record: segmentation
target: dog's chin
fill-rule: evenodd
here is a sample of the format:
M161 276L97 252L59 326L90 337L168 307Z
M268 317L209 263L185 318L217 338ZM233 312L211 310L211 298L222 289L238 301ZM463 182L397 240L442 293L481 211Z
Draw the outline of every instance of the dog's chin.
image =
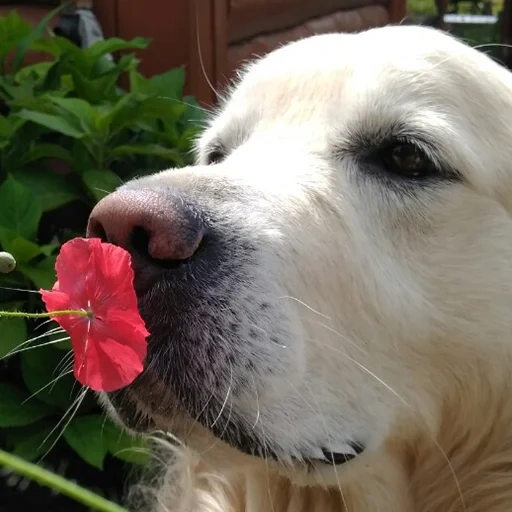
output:
M268 459L279 459L278 454L269 449L263 441L259 439L253 430L244 426L244 422L237 420L234 414L226 421L211 421L214 411L209 411L207 407L198 415L193 416L179 400L157 379L146 373L141 376L137 381L127 388L104 395L103 401L109 411L125 429L138 434L147 434L157 431L169 432L186 442L186 438L191 432L199 430L208 432L209 436L245 455Z
M329 447L320 446L314 452L302 453L298 450L289 453L272 450L268 439L259 439L253 429L244 426L244 422L237 421L235 416L227 423L207 424L203 419L209 417L208 413L193 418L177 400L155 379L148 375L144 375L130 387L103 396L103 403L118 422L127 430L137 434L150 434L156 432L170 433L176 438L195 447L199 438L205 445L198 451L209 450L214 446L230 449L233 456L237 453L245 458L264 460L266 464L273 461L278 463L277 468L303 468L308 473L313 465L342 465L360 455L364 450L364 446L356 442L349 441L344 448L338 446L336 450Z

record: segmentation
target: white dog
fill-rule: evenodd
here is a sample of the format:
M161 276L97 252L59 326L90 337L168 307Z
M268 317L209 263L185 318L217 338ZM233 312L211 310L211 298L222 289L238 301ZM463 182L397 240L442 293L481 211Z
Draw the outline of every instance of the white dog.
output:
M140 308L152 335L145 373L129 388L102 398L113 415L130 429L144 431L156 428L177 436L161 488L155 492L154 509L183 512L510 512L512 503L512 75L487 56L436 30L406 26L379 28L355 35L335 34L317 36L292 43L250 65L198 143L198 166L165 172L130 182L98 204L91 217L88 233L128 248L133 254Z

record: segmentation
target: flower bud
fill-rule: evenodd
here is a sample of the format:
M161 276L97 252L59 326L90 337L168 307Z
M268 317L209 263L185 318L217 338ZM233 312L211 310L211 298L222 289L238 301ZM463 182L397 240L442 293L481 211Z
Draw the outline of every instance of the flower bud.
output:
M0 273L8 273L13 271L16 267L16 261L14 257L9 253L7 252L0 251Z

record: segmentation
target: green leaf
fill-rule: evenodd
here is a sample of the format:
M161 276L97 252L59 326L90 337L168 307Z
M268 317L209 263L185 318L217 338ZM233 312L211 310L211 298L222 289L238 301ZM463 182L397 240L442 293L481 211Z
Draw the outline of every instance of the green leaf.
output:
M137 91L151 96L161 97L167 99L181 100L185 82L185 72L183 67L179 67L161 74L155 75L148 79L141 79L141 75L137 78Z
M32 50L49 54L61 60L68 60L72 61L74 65L81 69L85 69L87 65L87 60L82 49L65 37L52 35L54 36L47 38L42 38L33 42L31 48Z
M25 66L19 70L17 74L13 77L16 83L21 84L28 80L34 80L37 84L44 79L50 70L56 64L53 62L44 61L42 62L38 62L34 64Z
M9 175L0 187L0 227L8 229L27 239L35 239L39 224L42 214L42 209L37 197L24 185Z
M20 170L16 172L16 178L28 188L38 199L44 212L52 210L68 203L78 198L78 193L67 178L54 172L47 172L35 170Z
M56 258L54 255L46 258L36 265L20 264L16 267L20 272L31 280L37 288L51 289L56 279L55 264Z
M94 104L100 103L110 96L114 91L119 78L119 75L115 72L93 79L88 78L78 69L71 68L70 71L73 81L74 88L77 95L86 100Z
M147 438L140 436L132 436L109 421L106 421L103 427L103 434L109 451L114 457L127 462L137 464L143 464L149 461L151 456Z
M39 420L52 414L52 410L35 399L31 399L25 402L30 397L20 389L11 384L1 382L0 385L0 428L22 426L32 424Z
M112 112L100 118L100 124L108 124L112 134L119 133L121 130L133 127L139 127L141 122L161 119L169 122L178 121L183 112L185 107L181 103L171 99L160 97L147 97L138 93L134 94L130 93L117 104Z
M67 120L58 116L34 111L26 109L24 109L19 112L13 114L22 119L32 122L56 132L66 135L70 137L79 139L84 137L87 133L82 129L78 128Z
M59 107L63 117L72 125L80 129L85 133L90 135L94 128L95 124L95 120L98 115L94 107L90 105L87 101L77 98L64 98L57 96L46 96L51 102Z
M13 71L16 72L20 67L27 53L31 46L37 39L41 38L48 26L49 21L53 18L64 8L65 4L62 4L44 16L39 22L34 29L21 40L17 46L16 54L15 55L12 66Z
M122 184L121 180L118 175L109 170L92 170L84 172L82 176L84 183L97 201L98 201L107 195L112 192Z
M27 332L26 323L23 318L0 318L0 359L6 356L10 352L27 340Z
M157 144L132 144L128 145L116 146L111 152L111 155L115 157L129 155L140 155L155 156L172 161L178 165L183 165L183 159L180 153L176 149L163 147Z
M11 133L12 133L11 124L8 118L4 117L5 116L0 115L0 138L5 138L10 137Z
M32 30L31 25L21 18L15 10L10 10L8 16L0 18L0 64L2 64L7 55L9 55L19 41L30 34Z
M95 63L99 58L114 52L141 49L145 49L150 44L150 40L140 37L135 38L130 41L128 41L118 38L113 37L105 40L98 41L84 51L84 55L91 63Z
M48 143L42 143L38 142L31 145L18 161L18 165L21 167L31 162L44 159L53 158L69 163L73 163L73 158L71 152L60 145Z
M101 415L86 415L88 416L75 417L69 424L65 430L63 435L68 443L82 459L92 466L102 470L105 457L108 453L108 449L102 432L104 420Z
M23 263L27 263L31 260L37 256L41 254L41 250L40 246L22 237L16 237L6 248L15 258L18 264Z
M67 357L62 351L56 350L51 346L41 347L21 353L21 372L23 380L29 391L37 396L38 400L64 411L70 407L76 395L74 376L70 373L60 376L70 371L70 363L66 363L70 359L63 359Z
M10 447L12 453L29 461L33 461L43 456L52 445L55 439L59 434L59 429L54 429L55 424L48 420L36 423L26 427L20 427L13 429L8 429L4 430L4 434L7 445Z

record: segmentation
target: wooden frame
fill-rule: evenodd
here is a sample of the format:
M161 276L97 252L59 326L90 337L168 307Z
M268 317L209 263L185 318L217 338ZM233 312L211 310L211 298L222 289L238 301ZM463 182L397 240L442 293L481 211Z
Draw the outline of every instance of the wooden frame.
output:
M126 39L143 36L152 39L151 47L139 54L141 61L140 66L141 72L148 76L166 71L171 68L183 65L187 65L187 75L186 92L194 95L202 105L212 105L216 100L216 95L213 90L221 81L221 77L224 71L227 43L228 0L144 0L141 10L141 0L95 0L94 8L106 37L117 36Z
M222 87L230 77L226 76L229 24L229 0L144 0L141 10L141 0L94 0L94 8L106 36L116 36L128 39L139 36L150 37L153 41L149 49L141 54L141 71L147 75L163 72L170 68L185 64L187 68L187 93L193 94L202 105L209 106L216 102L217 96L214 90ZM390 23L400 23L406 16L406 0L389 0Z

